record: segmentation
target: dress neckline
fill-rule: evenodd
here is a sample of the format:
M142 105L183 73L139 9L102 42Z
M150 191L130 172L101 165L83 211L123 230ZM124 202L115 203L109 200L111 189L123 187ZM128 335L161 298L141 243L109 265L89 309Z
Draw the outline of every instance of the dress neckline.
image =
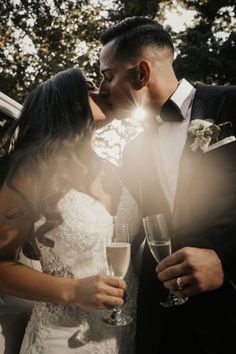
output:
M70 193L75 192L78 194L86 196L89 199L94 202L98 205L103 208L106 213L113 219L114 217L107 209L104 204L97 199L91 195L85 192L77 190L77 189L72 187L63 195L59 202L59 203L70 194Z

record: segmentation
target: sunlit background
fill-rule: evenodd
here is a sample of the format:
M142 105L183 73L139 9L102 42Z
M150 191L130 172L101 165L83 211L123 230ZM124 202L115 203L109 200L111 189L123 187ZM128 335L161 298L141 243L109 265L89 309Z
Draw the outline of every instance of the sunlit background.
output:
M83 69L87 76L92 78L98 86L100 81L99 64L99 33L111 24L119 21L129 16L140 15L150 16L160 21L172 35L176 48L175 70L179 79L184 77L193 83L200 81L209 84L236 84L236 70L235 66L236 50L236 7L235 0L220 1L216 0L181 0L177 1L165 0L106 0L47 0L43 1L33 0L24 1L18 0L6 0L1 2L0 11L0 90L21 104L30 91L41 82L57 72L73 66L79 66ZM140 131L138 119L122 122L114 121L108 126L97 132L96 148L102 156L109 159L117 164L121 162L121 156L124 145ZM0 126L4 125L0 116Z

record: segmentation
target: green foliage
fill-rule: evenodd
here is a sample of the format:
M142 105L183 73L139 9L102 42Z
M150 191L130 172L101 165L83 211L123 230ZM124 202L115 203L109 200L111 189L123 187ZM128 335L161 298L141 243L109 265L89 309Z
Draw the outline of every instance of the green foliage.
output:
M148 1L144 0L79 0L6 0L1 2L0 13L0 90L20 103L22 103L29 92L41 82L57 72L70 67L79 66L83 69L87 76L93 79L98 85L100 79L98 57L100 47L99 42L99 33L111 23L117 22L129 16L142 15L157 18L161 23L164 19L167 10L176 10L180 4L184 9L196 11L195 17L191 26L184 31L177 33L170 27L177 49L178 54L174 64L178 78L185 77L194 83L200 81L210 84L236 84L236 30L235 26L236 8L235 0L152 0ZM120 160L120 147L127 138L131 138L137 131L135 127L130 126L124 122L121 126L116 124L111 127L107 127L98 134L98 145L107 149L116 147L116 154ZM109 128L119 132L119 139L113 135L109 144L106 135Z
M153 18L154 18L159 8L159 2L161 1L153 0L148 1L144 0L122 0L118 1L119 5L117 9L116 9L110 12L111 21L118 22L126 17L139 16L147 16Z
M105 5L106 1L79 0L46 0L6 0L1 4L0 11L1 24L0 33L0 90L22 103L26 95L39 83L59 71L77 65L83 68L87 75L99 82L99 67L98 63L99 43L99 33L111 23L116 22L128 16L144 15L158 18L161 22L165 15L164 10L173 9L179 4L187 9L195 10L196 14L192 26L185 31L178 33L173 32L174 39L177 44L178 54L175 64L176 71L179 77L185 76L193 82L202 81L208 83L231 84L236 83L234 58L236 49L235 19L236 11L235 0L187 0L177 1L163 0L159 1L155 0L114 0ZM225 33L229 35L224 38Z
M174 65L179 78L184 76L193 82L200 81L209 84L236 84L236 66L235 62L236 54L236 23L235 19L236 13L236 8L235 1L210 0L206 1L186 0L182 2L186 9L196 10L193 26L185 31L177 34L173 34L178 44L178 55Z
M61 70L78 65L81 66L88 75L97 77L99 69L97 64L98 50L98 38L99 32L103 30L107 22L100 14L103 9L103 16L108 15L99 3L95 6L91 6L89 1L85 0L75 1L70 0L64 1L60 0L44 1L33 0L29 1L19 1L7 0L0 8L1 25L0 38L0 90L22 103L26 95L36 86L42 81Z

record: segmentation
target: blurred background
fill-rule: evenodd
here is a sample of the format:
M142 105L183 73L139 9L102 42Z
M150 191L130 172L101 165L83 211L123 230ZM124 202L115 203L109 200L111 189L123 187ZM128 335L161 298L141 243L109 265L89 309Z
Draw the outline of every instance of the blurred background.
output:
M184 77L193 83L200 82L225 85L236 84L236 5L235 0L224 1L220 0L158 0L65 0L0 0L0 90L21 104L30 91L40 83L59 71L78 65L98 86L100 81L99 64L99 33L111 24L118 22L128 16L141 15L149 16L161 22L167 30L171 31L176 49L175 68L178 78ZM97 133L96 143L102 154L119 165L123 144L138 132L138 128L133 124L122 123L115 121ZM0 117L0 126L6 125Z

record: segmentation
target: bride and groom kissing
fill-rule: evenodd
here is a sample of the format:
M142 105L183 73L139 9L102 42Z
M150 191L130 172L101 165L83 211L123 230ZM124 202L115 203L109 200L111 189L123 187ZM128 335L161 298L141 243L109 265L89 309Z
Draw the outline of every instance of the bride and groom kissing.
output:
M138 104L147 110L144 131L127 145L123 153L122 172L99 159L90 146L94 125L88 102L86 82L78 70L74 69L63 72L39 86L26 100L19 122L19 133L13 149L2 160L4 175L1 191L1 213L4 217L1 223L1 280L0 291L32 299L37 301L22 344L21 353L69 353L68 339L77 327L82 345L74 349L75 353L144 353L173 354L180 339L195 343L191 349L186 345L181 345L181 353L191 354L228 352L233 343L236 313L235 298L235 217L236 211L235 162L235 124L233 112L236 88L199 85L194 87L185 79L178 81L173 69L174 49L170 35L155 21L142 17L128 18L101 34L102 45L100 63L103 78L98 92L89 86L89 98L95 121L109 121L112 116L122 120ZM138 286L132 266L127 275L128 297L125 304L135 320L132 324L120 329L108 327L100 321L99 314L90 308L101 309L123 304L123 296L126 285L122 280L108 276L94 276L105 271L104 244L112 229L112 215L131 225L132 257L135 262L143 245ZM143 244L144 234L140 221L143 216L164 213L172 238L172 254L156 265L147 245ZM191 150L190 121L212 119L216 127L229 120L228 129L223 129L218 139L224 143L210 151ZM18 265L16 259L21 245L28 239L37 246L41 259L43 274ZM168 288L178 297L190 297L186 304L167 309L161 307L160 303L166 296Z

